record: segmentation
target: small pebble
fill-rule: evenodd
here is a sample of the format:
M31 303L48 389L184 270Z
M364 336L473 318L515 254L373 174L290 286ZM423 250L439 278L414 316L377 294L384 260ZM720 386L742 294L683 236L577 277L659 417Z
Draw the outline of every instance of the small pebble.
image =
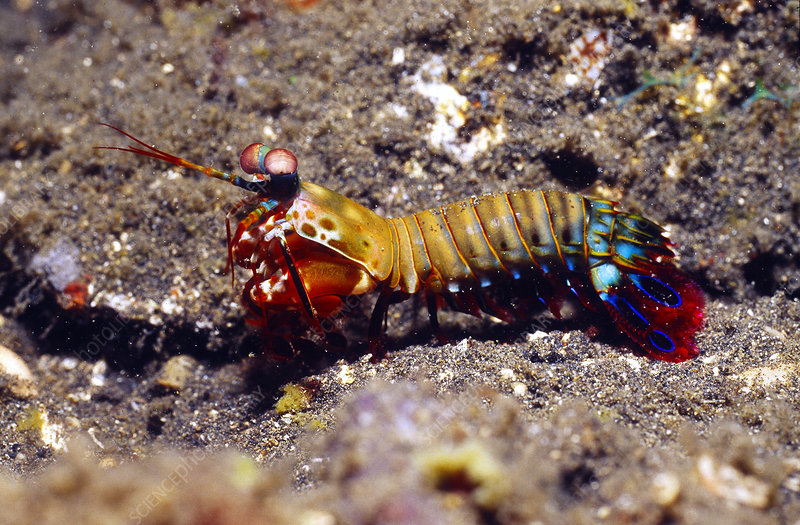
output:
M524 383L520 382L512 382L512 389L513 393L516 397L520 397L524 396L527 392L527 387Z
M25 362L15 352L0 344L0 374L7 376L8 380L5 386L12 395L21 399L27 399L36 396L38 393L33 375Z
M157 378L157 384L163 387L174 390L179 390L183 389L188 381L197 365L196 361L189 356L179 355L171 358L165 363Z
M99 360L93 365L91 375L90 382L92 386L97 387L101 387L105 385L106 379L105 375L108 369L107 363L103 360Z
M355 380L355 377L352 368L347 365L342 365L339 371L336 376L340 383L346 385L352 384Z
M663 472L656 475L653 479L653 493L655 501L660 505L665 507L671 505L677 501L680 491L680 480L674 474L667 472Z

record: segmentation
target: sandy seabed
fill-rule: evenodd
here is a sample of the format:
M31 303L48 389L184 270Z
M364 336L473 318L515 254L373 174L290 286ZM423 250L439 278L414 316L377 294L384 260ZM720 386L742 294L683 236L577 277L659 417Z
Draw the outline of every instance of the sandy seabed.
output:
M279 2L15 2L0 7L0 392L0 502L9 523L647 523L796 523L800 514L800 347L800 50L798 2L335 2L322 0L305 7ZM339 356L315 352L302 362L276 363L258 358L260 345L225 274L225 212L243 196L237 188L123 153L93 150L91 146L128 144L98 121L109 122L188 159L232 171L242 147L257 140L294 150L304 178L332 189L388 217L407 214L477 194L526 188L560 189L613 200L666 226L681 256L679 265L703 287L707 303L698 359L676 365L639 357L590 317L561 321L539 316L520 328L453 315L441 316L449 343L434 344L421 304L390 309L387 359L372 364L364 346L371 297L340 323L352 346ZM607 39L590 72L571 59L575 41L597 35Z

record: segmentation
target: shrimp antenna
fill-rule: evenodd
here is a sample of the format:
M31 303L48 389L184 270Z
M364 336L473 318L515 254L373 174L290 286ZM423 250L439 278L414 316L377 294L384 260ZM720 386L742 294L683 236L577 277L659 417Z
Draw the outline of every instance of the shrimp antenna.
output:
M210 177L224 181L246 190L258 193L268 193L269 181L252 181L246 180L239 176L211 167L200 165L163 151L146 143L132 135L110 124L101 122L97 124L113 129L147 149L130 146L126 147L102 146L96 146L92 149L123 151L145 156L168 162L178 166L201 172Z

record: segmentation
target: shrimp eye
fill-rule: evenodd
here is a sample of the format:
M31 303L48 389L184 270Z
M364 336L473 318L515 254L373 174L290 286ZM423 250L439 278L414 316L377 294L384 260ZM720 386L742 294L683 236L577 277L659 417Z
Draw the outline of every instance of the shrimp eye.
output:
M277 148L269 151L264 157L263 162L264 173L272 175L287 175L295 173L298 165L297 160L293 153L287 149Z
M263 165L264 165L265 158L270 151L270 149L262 143L254 143L245 147L240 156L240 165L243 171L249 174L260 173L264 173Z
M288 150L280 148L271 149L261 143L253 143L244 148L240 156L240 165L243 171L251 175L255 174L256 180L249 181L237 177L234 184L244 189L267 196L281 199L290 197L298 191L300 182L297 172L298 162L293 153Z

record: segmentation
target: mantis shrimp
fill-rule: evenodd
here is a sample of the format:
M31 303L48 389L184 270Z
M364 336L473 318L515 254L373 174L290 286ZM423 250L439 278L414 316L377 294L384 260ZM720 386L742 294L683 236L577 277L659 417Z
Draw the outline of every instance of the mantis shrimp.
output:
M572 298L591 311L607 317L616 329L652 358L679 363L698 355L694 337L703 325L704 296L698 285L674 266L672 245L661 227L644 217L618 210L612 202L559 191L522 190L477 196L403 217L387 219L340 194L299 178L297 158L287 149L271 149L260 143L249 144L240 155L240 167L250 178L199 165L163 151L111 125L105 124L143 147L99 147L147 156L200 172L251 192L227 215L228 267L248 270L251 275L241 294L251 321L270 336L290 340L310 330L323 334L322 321L339 315L346 298L378 292L368 331L369 348L375 358L383 356L382 329L389 306L418 294L424 296L432 326L438 332L437 310L446 305L458 311L478 316L483 312L509 323L545 306L558 318L564 302ZM246 205L252 209L231 234L231 215Z

